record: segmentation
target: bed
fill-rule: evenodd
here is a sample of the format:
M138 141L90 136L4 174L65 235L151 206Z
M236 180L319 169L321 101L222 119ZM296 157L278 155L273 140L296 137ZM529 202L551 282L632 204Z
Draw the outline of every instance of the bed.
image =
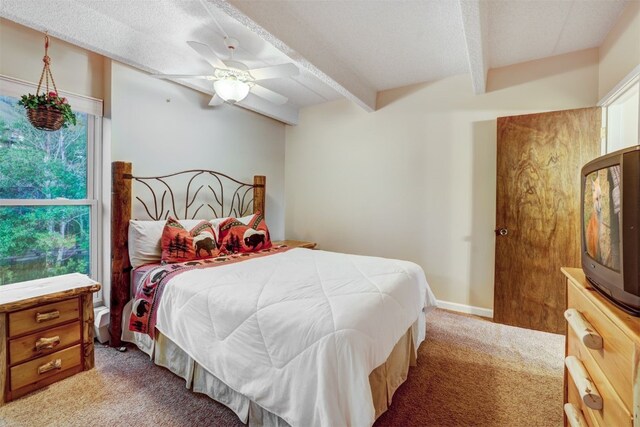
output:
M425 314L436 304L421 268L412 262L288 247L281 245L249 254L228 256L186 265L140 265L128 231L130 219L144 215L152 221L162 222L170 216L186 219L265 214L265 176L254 176L254 183L245 183L214 171L192 170L163 176L139 177L133 175L130 162L113 162L112 206L117 206L112 216L111 346L120 346L123 340L134 343L157 363L183 378L188 388L207 395L231 408L248 425L303 426L370 426L390 405L395 391L407 378L409 367L416 364L417 349L426 334ZM153 278L162 286L162 297L148 305L150 323L130 329L129 317L136 319L140 308L140 289Z

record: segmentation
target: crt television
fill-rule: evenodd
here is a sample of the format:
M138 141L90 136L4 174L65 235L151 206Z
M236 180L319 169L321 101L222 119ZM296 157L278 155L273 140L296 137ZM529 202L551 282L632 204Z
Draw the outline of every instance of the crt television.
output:
M582 267L585 275L598 291L623 310L635 316L640 316L640 145L603 155L583 166L581 179Z

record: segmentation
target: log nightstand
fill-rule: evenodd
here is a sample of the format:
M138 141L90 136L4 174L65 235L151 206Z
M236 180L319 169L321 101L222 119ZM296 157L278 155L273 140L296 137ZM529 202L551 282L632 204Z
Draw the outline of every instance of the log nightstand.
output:
M101 285L84 275L75 273L65 275L0 286L0 405L82 371L91 369L94 365L93 293L100 290Z
M313 249L317 246L316 242L303 241L291 240L284 240L280 241L275 241L271 243L275 246L281 245L285 245L292 248L298 248L296 247L304 248Z

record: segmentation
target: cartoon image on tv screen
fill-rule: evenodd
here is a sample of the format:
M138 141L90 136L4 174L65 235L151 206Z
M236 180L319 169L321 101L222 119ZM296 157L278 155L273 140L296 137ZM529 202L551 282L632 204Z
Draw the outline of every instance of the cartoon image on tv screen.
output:
M590 257L599 263L615 271L620 271L620 221L621 211L620 188L620 166L616 165L593 172L587 176L584 191L584 232L586 249Z

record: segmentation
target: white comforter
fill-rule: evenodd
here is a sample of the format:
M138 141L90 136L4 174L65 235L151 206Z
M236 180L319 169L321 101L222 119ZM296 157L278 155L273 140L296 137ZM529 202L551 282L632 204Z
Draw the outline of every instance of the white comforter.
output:
M156 327L206 369L229 386L294 426L370 426L375 420L368 374L386 360L398 340L417 319L424 308L435 305L435 299L426 282L423 269L411 262L302 249L293 249L283 253L218 267L188 271L172 279L166 288L159 308Z

